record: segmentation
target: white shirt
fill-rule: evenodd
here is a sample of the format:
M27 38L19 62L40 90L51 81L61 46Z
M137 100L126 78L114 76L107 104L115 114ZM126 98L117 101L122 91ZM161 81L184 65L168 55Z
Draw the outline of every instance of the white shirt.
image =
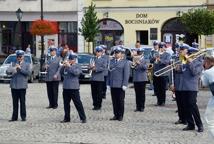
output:
M204 86L210 86L208 85L214 82L214 66L209 69L203 71L202 74L201 79L203 87Z

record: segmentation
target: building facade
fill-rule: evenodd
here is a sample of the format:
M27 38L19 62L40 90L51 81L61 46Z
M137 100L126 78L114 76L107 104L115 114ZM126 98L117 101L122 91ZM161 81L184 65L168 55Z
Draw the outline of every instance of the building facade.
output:
M0 55L6 55L10 53L11 48L21 49L25 50L28 44L31 44L32 53L39 57L41 53L41 44L40 40L41 40L40 36L34 36L30 34L30 29L32 22L41 18L41 0L0 0ZM65 43L69 45L69 47L75 51L84 51L80 48L83 47L82 41L82 37L78 33L78 25L82 18L83 13L82 9L83 5L82 0L43 0L44 19L48 20L57 21L59 29L59 34L47 36L45 36L45 51L47 51L48 43L49 40L54 40L56 46L61 45L59 44ZM19 8L23 11L23 15L19 23L15 12ZM80 41L78 44L78 40Z
M152 45L153 41L157 40L166 42L169 46L173 46L175 42L177 42L180 35L185 35L186 39L186 43L190 44L194 41L198 41L198 36L192 35L187 31L185 27L178 19L180 13L188 11L189 9L206 7L207 0L184 0L174 1L164 0L160 1L154 0L93 0L93 1L96 5L96 9L100 23L99 22L100 29L100 33L96 39L96 44L105 44L109 47L113 46L117 41L123 41L125 46L130 47L134 47L135 42L139 40L142 45ZM85 10L89 6L92 0L87 0L85 0Z

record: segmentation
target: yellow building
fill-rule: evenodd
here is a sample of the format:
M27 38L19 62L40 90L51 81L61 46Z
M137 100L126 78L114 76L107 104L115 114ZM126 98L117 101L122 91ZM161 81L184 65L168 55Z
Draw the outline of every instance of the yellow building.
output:
M183 34L186 39L186 43L190 44L194 41L198 41L198 36L194 35L190 35L187 31L184 25L181 24L177 19L180 12L185 12L192 8L201 8L207 6L207 0L178 0L180 1L172 0L93 0L96 5L96 9L100 23L99 22L101 32L97 38L96 37L97 44L105 44L110 48L116 41L123 41L125 46L129 47L133 47L138 39L142 45L152 45L153 41L157 40L166 42L169 46L173 46L176 41L178 41L178 37ZM84 5L86 9L90 4L92 0L86 0L85 0Z

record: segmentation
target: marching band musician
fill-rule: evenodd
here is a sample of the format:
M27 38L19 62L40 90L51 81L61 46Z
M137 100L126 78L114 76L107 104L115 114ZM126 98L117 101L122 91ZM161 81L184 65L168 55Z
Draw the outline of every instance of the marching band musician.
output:
M190 58L188 56L188 51L189 47L186 45L181 45L180 48L180 57L184 57L181 60L181 64L176 66L175 70L176 72L174 81L175 91L176 92L177 90L176 100L179 99L178 110L180 117L179 115L180 122L178 120L178 123L183 123L186 121L188 126L183 129L184 131L193 130L195 129L195 124L196 124L198 128L198 132L203 132L203 126L197 104L197 100L198 84L200 75L203 69L203 61L201 57L196 58L194 61Z
M119 46L114 49L114 53L115 57L110 61L109 72L108 80L108 84L107 88L110 89L111 93L113 108L114 117L109 120L115 120L122 121L123 119L124 112L124 108L125 90L127 89L130 71L130 69L129 62L125 59L123 59L122 54L122 53L124 50Z
M143 53L143 49L141 48L140 47L137 51L137 55L140 56L139 60L134 63L135 67L133 69L133 79L135 92L136 98L136 107L135 112L143 112L145 107L145 91L146 81L148 81L147 76L147 65L145 59L144 61Z
M157 102L156 106L163 106L165 105L166 97L166 85L167 81L168 73L167 73L158 77L154 75L153 80L154 85L156 88ZM169 64L170 62L171 57L170 54L165 51L166 45L164 42L160 42L159 45L159 53L155 55L155 60L153 68L153 71L154 73L159 70L163 68Z
M179 117L178 121L175 122L175 124L182 124L186 125L187 123L186 119L186 115L183 102L184 101L182 95L182 91L178 88L176 87L178 86L177 83L181 77L182 72L181 74L180 69L181 68L178 64L175 69L174 71L173 69L173 75L171 72L170 81L169 79L170 88L175 95L175 98L177 106L178 117ZM176 52L176 54L174 58L174 62L181 60L181 56L178 55L181 55L180 50L180 45L177 44L179 43L175 44ZM181 46L181 49L183 49L183 46ZM174 81L171 80L174 79Z
M103 60L104 58L106 62L104 63L106 64L104 74L104 79L102 93L102 98L105 99L106 97L107 83L108 71L108 67L110 59L108 58L110 58L108 54L107 53L107 46L105 45L100 45L103 49L103 53L102 54Z
M91 84L91 88L93 104L94 107L93 110L100 110L102 106L102 95L103 89L104 77L104 73L106 69L107 66L106 61L102 56L103 47L98 46L95 48L96 56L94 59L92 64L90 64L90 68L92 71Z
M158 41L154 41L153 44L153 48L151 52L150 59L150 63L153 64L154 64L155 60L155 57L159 52L158 53L159 49L159 42ZM152 90L153 88L154 92L153 96L155 96L157 95L157 87L153 81L154 79L154 75L151 74L149 78L150 79L149 82L150 80L150 85L149 89ZM151 73L153 73L153 70L152 72L153 69L151 69Z
M168 74L167 73L157 77L157 76L154 75L153 79L154 87L156 87L157 102L156 106L163 106L165 105L166 95L166 86ZM169 64L170 62L171 57L170 54L165 51L166 45L164 42L160 42L159 45L159 53L155 55L155 60L153 68L153 71L154 73L159 70L163 68Z
M53 47L51 48L50 49L50 57L47 61L45 65L45 69L47 73L45 78L47 89L47 93L49 102L49 106L45 108L47 108L47 109L51 108L56 109L58 106L58 92L59 82L61 78L60 77L60 58L56 56L56 54L57 48Z
M68 59L68 61L65 61L60 71L60 72L63 78L64 76L63 85L63 93L64 111L65 113L64 120L60 122L63 123L70 122L70 102L72 98L72 100L78 112L80 119L82 123L86 123L86 117L82 103L80 98L79 87L80 89L79 80L79 76L82 72L81 67L76 63L77 55L73 54L69 54Z
M16 53L16 61L13 63L12 63L11 67L8 68L6 72L11 75L12 75L12 78L10 82L10 86L12 95L13 105L13 112L12 117L9 121L11 122L19 120L18 119L18 114L19 100L20 102L20 113L22 121L26 121L26 108L25 99L26 91L28 83L28 76L29 76L31 71L30 66L28 63L25 63L24 58L24 51L20 50L17 50Z

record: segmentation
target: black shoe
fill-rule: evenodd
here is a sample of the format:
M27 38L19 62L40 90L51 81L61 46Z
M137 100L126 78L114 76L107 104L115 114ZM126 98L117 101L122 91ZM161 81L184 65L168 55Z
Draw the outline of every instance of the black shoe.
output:
M48 106L48 107L45 108L48 109L52 108L52 106Z
M114 116L113 118L110 118L110 120L118 120L117 117Z
M144 109L135 109L134 112L144 112Z
M160 106L165 106L165 103L161 103L161 104L158 105Z
M66 123L71 121L69 120L63 119L65 120L60 121L60 123Z
M152 96L156 96L156 94L152 94Z
M95 107L91 110L100 110L102 108L98 107Z
M198 128L198 132L203 132L204 130L203 126L199 127Z
M9 120L9 122L13 122L18 120L16 119L13 119Z
M195 130L195 127L193 126L188 126L184 128L183 131Z
M119 121L123 121L123 117L119 117L118 120Z
M176 124L182 124L182 120L179 120L174 123Z
M87 122L86 118L85 120L81 120L81 123L86 123Z
M22 121L26 121L26 118L23 118Z
M136 109L135 108L134 112L138 112L140 110Z
M51 108L56 109L59 108L57 107L59 106L55 106Z

